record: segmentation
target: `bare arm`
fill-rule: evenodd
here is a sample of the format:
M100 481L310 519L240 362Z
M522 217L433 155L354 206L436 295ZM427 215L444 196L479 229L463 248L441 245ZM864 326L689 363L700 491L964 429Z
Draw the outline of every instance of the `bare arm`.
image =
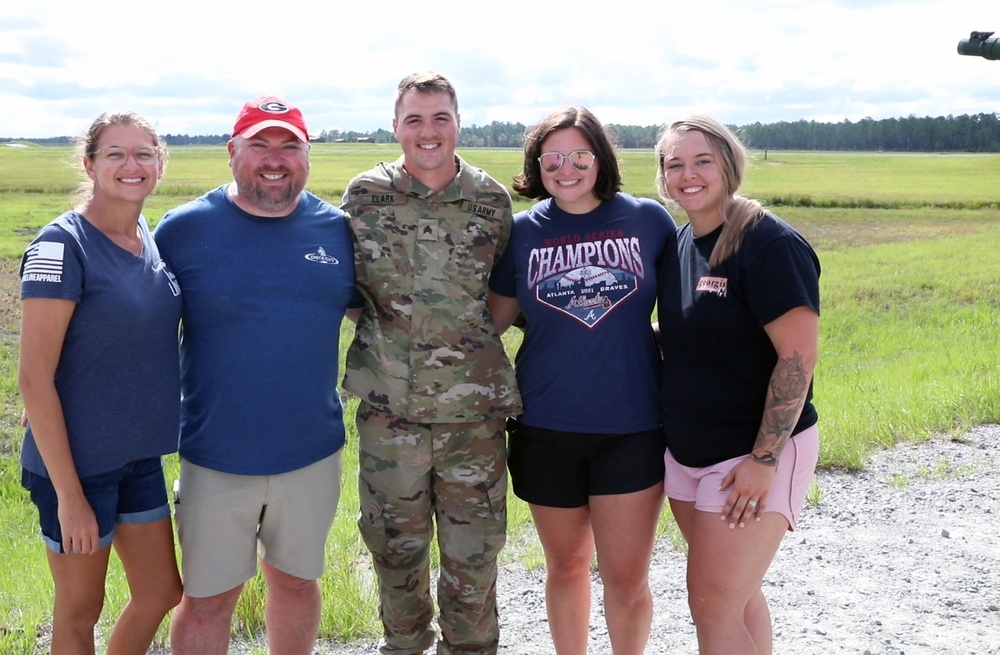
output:
M730 488L730 494L723 509L723 517L728 519L732 528L738 523L742 527L751 516L758 518L763 514L779 457L798 420L807 395L818 355L818 332L819 318L815 311L807 307L798 307L787 312L764 327L776 351L778 359L771 376L766 395L762 420L755 443L749 458L738 465L726 476L720 488Z
M75 303L67 300L40 298L28 298L23 301L22 312L20 358L18 381L34 439L58 498L60 526L63 534L63 547L66 552L89 554L97 551L99 544L98 526L91 507L84 495L72 456L60 398L53 382L69 323L76 307Z
M508 297L497 294L492 291L488 291L487 304L492 315L494 324L499 335L502 335L514 322L520 312L519 302L516 297Z
M755 461L774 467L798 420L805 401L818 356L818 315L809 307L798 307L788 312L764 327L776 350L778 359L769 383L762 422L751 456Z

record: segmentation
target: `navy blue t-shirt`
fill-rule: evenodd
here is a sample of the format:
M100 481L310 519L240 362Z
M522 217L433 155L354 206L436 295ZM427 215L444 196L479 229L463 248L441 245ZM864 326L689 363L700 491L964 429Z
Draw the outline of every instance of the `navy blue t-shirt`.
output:
M54 298L77 303L67 329L54 380L59 395L77 474L82 478L118 469L133 461L177 451L180 393L177 334L182 305L179 287L162 260L142 216L137 227L143 249L138 257L119 246L77 212L67 212L43 228L27 249L21 263L21 298ZM34 473L48 476L29 427L26 433L21 458L22 467Z
M517 297L527 327L514 363L524 408L520 421L535 427L571 432L624 434L654 429L661 423L657 408L659 355L651 329L651 315L656 301L657 269L675 257L676 225L661 204L620 193L587 215L568 214L549 198L516 215L509 245L490 277L490 289L501 296Z
M761 424L768 385L778 356L763 326L795 308L805 306L819 312L819 261L809 244L786 223L769 213L745 235L740 250L714 269L707 262L723 228L696 239L689 223L678 231L678 258L660 272L658 312L663 354L663 375L660 393L664 428L670 453L683 465L702 468L751 452ZM811 384L806 402L793 435L816 423Z
M364 303L355 289L353 242L342 211L304 190L292 214L279 218L261 218L243 211L228 195L225 185L167 213L154 232L159 247L185 294L180 348L183 397L180 456L200 466L237 475L273 475L299 469L337 452L345 442L342 405L337 391L340 325L346 308Z

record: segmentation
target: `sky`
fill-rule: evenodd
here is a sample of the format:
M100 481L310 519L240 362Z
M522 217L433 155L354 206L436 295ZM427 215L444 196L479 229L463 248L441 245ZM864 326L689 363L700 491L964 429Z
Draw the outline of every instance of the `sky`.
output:
M555 108L570 104L587 105L605 124L660 125L697 112L737 125L801 120L834 122L914 116L942 116L1000 112L1000 61L957 55L957 44L972 31L1000 31L1000 12L990 0L704 0L681 3L662 0L562 1L545 0L465 1L452 0L264 1L177 0L133 3L100 0L4 0L0 9L0 137L25 138L78 135L104 110L129 108L151 120L161 134L228 134L241 104L259 95L280 95L303 110L310 132L391 129L394 92L400 78L418 70L434 70L448 77L457 89L461 119L464 125L483 125L495 121L533 124Z

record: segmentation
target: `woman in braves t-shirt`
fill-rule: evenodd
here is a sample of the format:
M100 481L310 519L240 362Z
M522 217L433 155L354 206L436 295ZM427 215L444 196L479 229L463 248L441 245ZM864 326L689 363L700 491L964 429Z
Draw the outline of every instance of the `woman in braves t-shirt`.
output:
M701 655L772 652L769 608L761 591L762 580L786 531L793 529L816 465L819 439L812 399L812 376L817 357L819 310L819 262L809 244L789 226L754 201L737 195L748 159L742 145L729 129L711 118L695 116L672 124L659 139L657 185L662 198L683 208L690 222L679 230L676 266L661 269L658 302L663 368L660 400L667 443L665 489L675 518L688 544L688 593Z
M515 366L524 412L509 424L509 467L515 494L529 503L546 558L546 596L549 626L558 654L585 654L589 632L590 564L596 551L605 592L605 612L611 644L616 655L642 654L648 638L653 610L647 579L655 528L663 504L662 487L664 441L657 404L659 353L649 324L656 297L657 270L675 257L675 223L659 202L623 195L617 161L608 135L592 113L581 107L569 107L550 114L527 132L523 172L514 179L515 191L540 202L516 216L508 246L490 278L491 306L498 331L504 331L521 311L527 324Z

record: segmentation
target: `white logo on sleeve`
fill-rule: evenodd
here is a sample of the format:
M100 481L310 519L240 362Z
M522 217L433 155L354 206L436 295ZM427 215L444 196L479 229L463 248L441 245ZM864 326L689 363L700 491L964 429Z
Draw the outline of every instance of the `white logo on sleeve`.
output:
M65 246L63 243L41 241L29 247L23 271L23 281L46 282L60 283L63 270L63 266Z

